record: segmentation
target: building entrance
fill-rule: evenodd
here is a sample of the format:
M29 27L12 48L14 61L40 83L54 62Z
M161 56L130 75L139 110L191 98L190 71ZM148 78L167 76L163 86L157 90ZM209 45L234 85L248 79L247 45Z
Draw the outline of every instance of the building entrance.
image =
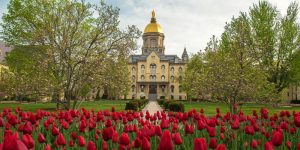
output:
M156 100L157 96L157 85L149 85L149 100Z

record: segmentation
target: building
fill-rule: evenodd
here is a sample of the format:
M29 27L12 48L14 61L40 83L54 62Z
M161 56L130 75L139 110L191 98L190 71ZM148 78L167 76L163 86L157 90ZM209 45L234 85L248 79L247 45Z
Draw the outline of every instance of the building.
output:
M14 48L7 45L2 41L0 41L0 63L3 63L5 58L6 54L12 50Z
M157 22L154 10L149 24L145 27L144 32L142 38L143 38L142 55L130 55L128 66L131 71L131 81L132 79L131 90L129 95L133 99L147 99L151 100L162 99L187 99L187 95L182 89L182 82L186 65L188 61L189 57L185 47L181 59L176 55L166 55L165 52L164 38L165 40L164 32L162 28Z

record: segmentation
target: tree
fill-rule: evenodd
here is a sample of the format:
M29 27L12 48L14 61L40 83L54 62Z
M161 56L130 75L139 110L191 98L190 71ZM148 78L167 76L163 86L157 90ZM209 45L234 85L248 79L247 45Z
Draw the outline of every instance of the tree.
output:
M291 65L294 60L298 58L293 56L299 52L300 44L300 31L299 24L297 20L299 9L298 3L294 2L290 4L287 10L287 14L282 17L276 7L265 1L261 1L258 5L253 5L249 13L251 29L251 35L249 38L253 39L253 51L256 55L257 60L264 71L268 73L268 81L274 83L276 87L277 93L279 93L289 85L293 74L291 71L294 70L292 67L298 67Z
M81 88L87 84L92 83L97 75L95 70L101 70L105 64L107 59L117 53L122 53L125 58L135 47L136 40L140 35L140 31L134 26L129 26L125 31L118 28L119 22L118 17L119 9L108 5L101 1L99 5L91 5L90 3L65 0L51 0L47 1L35 0L11 0L8 6L8 13L4 14L2 26L3 30L2 36L5 41L12 45L40 45L47 46L46 50L53 65L49 69L51 70L51 74L59 85L53 91L53 97L58 97L59 93L64 93L64 99L67 101L66 108L70 108L71 99L76 99Z
M7 70L3 76L3 80L6 80L2 82L3 92L4 90L7 94L15 96L18 100L22 101L23 98L28 97L35 97L42 96L47 97L51 96L51 90L55 85L53 76L51 76L50 71L46 69L51 65L49 62L48 56L45 50L42 46L17 46L9 53L8 53L5 59L9 70Z

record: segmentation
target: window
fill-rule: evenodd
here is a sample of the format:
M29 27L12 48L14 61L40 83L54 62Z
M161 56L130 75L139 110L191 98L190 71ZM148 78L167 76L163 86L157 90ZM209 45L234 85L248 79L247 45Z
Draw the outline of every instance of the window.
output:
M144 72L145 66L143 65L141 65L141 73L144 74Z
M171 82L174 82L174 76L171 76Z
M161 77L161 81L165 81L165 76L163 74Z
M156 64L151 64L150 67L150 74L155 75L156 73Z
M135 67L132 67L132 71L134 72L135 71Z
M132 85L132 92L136 91L135 90L135 85Z
M161 86L162 92L163 94L165 90L165 85L163 85Z
M145 78L143 74L141 77L141 81L144 81Z
M151 39L150 43L150 47L156 47L156 40L155 39Z
M179 73L182 73L182 67L179 67Z
M163 65L161 66L162 72L163 75L165 71L165 65Z
M174 67L171 67L171 74L174 75Z
M144 85L141 85L141 92L144 92Z
M156 81L156 75L153 76L153 81Z
M182 76L179 76L178 80L179 78L179 82L182 82L183 78Z
M135 76L133 74L132 79L133 83L135 80Z
M179 92L182 92L183 89L181 85L179 87Z
M174 93L174 85L171 85L171 92Z

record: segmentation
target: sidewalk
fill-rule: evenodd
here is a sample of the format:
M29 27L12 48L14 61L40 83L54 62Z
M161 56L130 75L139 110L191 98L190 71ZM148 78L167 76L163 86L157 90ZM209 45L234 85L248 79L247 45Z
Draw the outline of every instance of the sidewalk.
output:
M144 112L142 113L146 113L147 109L150 114L151 115L152 115L158 111L162 111L163 109L159 106L161 105L158 105L157 101L149 101L149 102L144 108L142 111Z

